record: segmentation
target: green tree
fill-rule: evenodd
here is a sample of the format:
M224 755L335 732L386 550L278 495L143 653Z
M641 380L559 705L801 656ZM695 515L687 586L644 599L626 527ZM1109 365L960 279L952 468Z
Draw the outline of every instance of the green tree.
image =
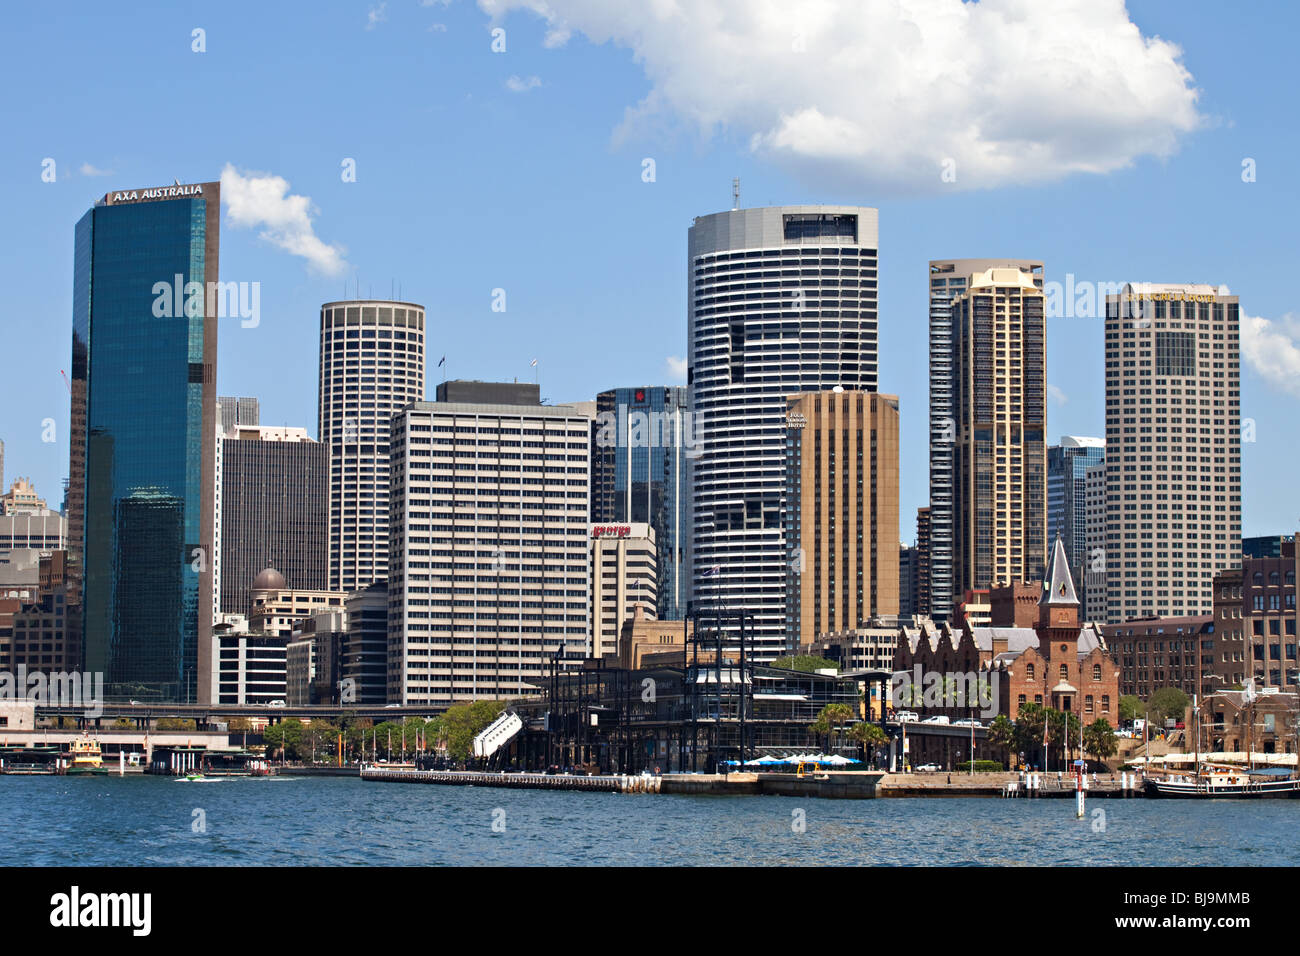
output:
M1049 743L1053 750L1060 749L1067 755L1079 746L1081 721L1071 712L1065 712L1054 710L1047 711Z
M889 736L879 725L866 721L854 724L849 731L849 737L863 747L866 763L871 763L874 758L876 750L889 744Z
M195 730L197 726L195 719L181 718L161 718L156 721L156 729L160 731L172 731Z
M827 750L832 748L831 738L838 735L839 729L853 719L853 710L849 705L842 703L829 703L824 706L819 713L817 722L810 727L814 733L824 734L827 738Z
M1127 723L1143 716L1144 708L1142 701L1136 695L1122 695L1119 700L1118 716L1121 723Z
M1009 750L1018 750L1015 724L1004 714L998 714L990 724L987 731L987 739L989 744L995 747L1005 748Z
M1099 718L1084 729L1084 746L1087 753L1091 754L1099 761L1103 761L1117 752L1118 745L1113 729L1107 720L1103 718Z
M290 718L268 725L263 732L263 738L268 749L268 756L277 755L284 759L301 759L304 726L301 720L294 718Z
M1168 719L1182 720L1189 704L1189 700L1186 694L1178 688L1170 686L1161 688L1153 693L1148 699L1147 707L1153 719L1156 719L1161 728Z
M505 701L480 700L451 707L442 715L440 726L441 739L449 757L454 760L464 760L469 758L474 737L495 720L506 709Z
M838 670L838 665L834 662L824 658L810 655L791 655L777 658L770 663L772 667L788 669L801 672L812 673L822 669Z
M1041 704L1028 703L1020 708L1015 724L1015 750L1028 756L1038 754L1037 764L1042 767L1045 763L1045 755L1043 751L1044 724L1047 718L1047 711Z
M313 720L304 726L300 740L301 750L305 757L313 762L331 762L337 753L337 741L339 730L336 726L325 720Z

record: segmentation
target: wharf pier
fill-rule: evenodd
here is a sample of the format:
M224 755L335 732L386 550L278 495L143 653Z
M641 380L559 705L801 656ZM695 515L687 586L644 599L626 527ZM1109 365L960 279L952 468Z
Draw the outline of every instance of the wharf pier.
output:
M360 772L361 778L366 781L534 789L606 792L658 792L658 782L661 778L625 775L592 776L534 773L496 773L472 771L450 771L397 769L366 766Z
M812 774L736 772L731 774L669 773L660 776L628 775L597 776L421 770L366 766L359 773L367 781L534 789L706 796L772 795L835 799L859 799L925 797L967 797L1074 798L1074 779L1039 773L1035 779L1015 773L978 773L974 775L937 773L888 773L876 771L834 771ZM1145 795L1135 774L1089 782L1086 792L1089 798L1131 798Z

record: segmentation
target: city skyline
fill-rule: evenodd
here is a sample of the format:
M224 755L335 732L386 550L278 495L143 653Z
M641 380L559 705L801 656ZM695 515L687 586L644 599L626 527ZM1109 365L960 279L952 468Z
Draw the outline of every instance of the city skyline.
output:
M879 208L886 252L880 263L880 375L901 402L901 527L926 500L925 383L915 376L888 377L925 359L925 293L915 280L922 262L943 255L1036 255L1048 263L1047 284L1185 280L1224 283L1243 297L1243 414L1255 423L1255 441L1243 447L1243 534L1281 533L1295 524L1283 477L1295 397L1287 384L1294 348L1285 319L1292 306L1270 265L1294 240L1277 229L1275 211L1294 202L1294 184L1278 173L1296 138L1250 98L1252 89L1272 81L1274 37L1248 36L1257 47L1250 78L1234 75L1223 62L1248 41L1246 28L1199 11L1134 4L1130 16L1140 31L1178 42L1205 121L1161 158L1134 148L1130 167L1047 176L1018 188L990 178L988 188L968 188L964 165L946 185L937 159L929 187L892 180L869 184L809 176L806 168L751 151L744 137L716 134L700 147L640 132L612 146L609 133L645 81L641 69L622 48L574 39L560 49L545 46L546 25L527 13L507 13L508 50L491 53L490 18L469 4L431 12L396 9L367 31L365 16L326 13L317 24L294 23L319 51L356 43L386 82L426 63L454 81L426 107L452 139L425 158L427 170L393 158L387 132L331 134L326 150L293 147L269 153L254 90L207 71L256 56L256 41L223 30L220 15L201 25L164 9L140 22L138 40L196 81L246 118L210 157L166 141L146 156L131 142L149 123L145 115L87 125L73 137L25 114L15 127L16 149L3 158L8 199L29 240L8 243L6 262L28 281L13 284L10 314L36 318L25 336L47 363L27 362L5 377L0 397L17 410L5 423L9 471L31 475L41 495L56 503L67 462L67 393L59 374L68 365L67 223L106 187L212 179L229 164L235 186L256 182L253 171L285 179L279 198L305 197L315 212L273 228L245 204L223 208L223 280L260 282L262 315L256 326L223 319L218 382L222 394L259 395L265 422L311 427L315 417L311 363L273 373L280 356L300 354L323 303L351 282L347 295L396 295L428 303L437 343L429 345L428 374L464 378L528 378L532 358L550 402L577 401L633 381L681 384L668 361L685 362L680 230L693 216L727 208L732 176L740 176L742 205L840 201ZM1069 316L1048 320L1048 436L1102 432L1102 319ZM558 189L619 206L618 241L574 253L578 226L560 221L541 197ZM459 246L484 242L507 211L526 237L551 236L524 254L475 258ZM91 19L57 39L93 65L105 52L92 44L108 26ZM410 227L379 228L377 218L433 215L459 224L412 243ZM645 340L629 352L609 325L607 304L616 298ZM1117 224L1145 218L1162 222L1161 241L1139 244L1116 236ZM308 271L312 260L286 249L295 236L328 269L336 246L349 268L328 278ZM1233 241L1219 242L1191 226L1205 205L1215 208ZM125 69L120 84L168 103L175 94L148 86L143 65ZM89 111L89 100L56 75L48 92ZM1003 208L1016 188L1031 196L1041 215ZM7 70L41 54L54 36L39 33ZM374 90L367 82L337 90L343 108ZM275 117L292 132L324 118L318 108L301 118ZM587 92L579 82L594 69L610 79L605 89ZM288 15L269 11L268 37L289 29ZM191 29L206 29L207 51L191 51ZM44 156L57 161L57 179L42 182ZM356 182L340 178L347 158L356 160ZM41 441L45 418L59 423L52 441ZM495 289L505 292L506 311L492 311ZM656 160L653 181L642 179L645 158ZM410 108L401 93L384 110ZM1258 176L1246 182L1246 159L1258 165ZM611 346L622 356L617 370L608 363ZM580 269L584 292L572 293ZM571 156L591 157L572 170Z

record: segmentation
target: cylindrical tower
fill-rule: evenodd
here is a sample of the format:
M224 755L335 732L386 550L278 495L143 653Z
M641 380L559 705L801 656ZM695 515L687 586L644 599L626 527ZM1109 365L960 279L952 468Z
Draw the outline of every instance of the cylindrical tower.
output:
M877 385L877 292L878 214L875 208L848 206L789 206L734 210L695 219L688 236L688 389L696 434L702 436L701 453L691 460L693 605L697 611L749 612L755 660L770 660L785 652L787 584L783 522L786 460L786 396L842 387L875 392Z
M319 440L330 448L330 483L329 588L354 593L387 575L389 499L389 429L394 412L425 398L425 308L419 304L384 300L351 300L325 303L320 309Z

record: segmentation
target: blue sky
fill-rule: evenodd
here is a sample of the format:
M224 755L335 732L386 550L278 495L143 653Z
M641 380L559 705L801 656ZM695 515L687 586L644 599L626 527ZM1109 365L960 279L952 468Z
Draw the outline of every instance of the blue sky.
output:
M971 29L972 41L924 28L916 46L906 25L887 50L870 50L881 25L848 23L860 5L698 4L697 22L650 22L649 6L556 0L540 15L512 1L365 0L294 7L262 3L141 3L124 12L100 4L24 5L6 11L7 55L0 65L4 149L0 153L0 266L4 355L0 367L0 438L6 442L6 479L27 474L54 504L67 471L67 424L73 224L108 189L219 179L227 164L251 182L280 176L302 206L272 195L263 225L222 215L221 278L261 283L261 323L254 329L226 319L220 328L219 392L260 397L264 423L315 426L318 305L348 295L400 296L428 307L430 389L444 353L451 377L531 379L537 357L543 395L555 402L588 398L607 387L674 382L670 359L685 356L686 231L693 216L729 209L732 176L740 176L744 206L832 201L880 208L880 389L902 397L902 536L910 541L927 486L926 263L931 257L1042 257L1050 280L1206 282L1230 286L1247 316L1263 318L1243 359L1242 415L1255 420L1256 442L1244 446L1244 534L1285 533L1300 524L1291 473L1300 387L1300 325L1290 278L1297 255L1293 48L1298 10L1287 4L1253 6L1248 17L1209 3L1073 3L1028 28L1057 54L1018 76L1012 30ZM1049 323L1049 434L1103 434L1102 325L1096 318L1058 318ZM931 64L957 60L977 49L942 93L952 112L920 109L901 92ZM1000 164L954 134L984 102L982 135L1025 136L1023 155ZM1018 0L997 0L972 13L943 0L924 0L937 22L963 16L1027 17ZM1169 53L1151 37L1173 43L1187 81L1170 82ZM1129 19L1145 39L1109 47ZM941 183L939 162L956 154L957 182ZM774 65L767 42L799 55ZM506 289L506 312L491 311L494 288ZM505 29L506 51L492 52L492 28ZM56 419L56 441L43 443L44 419ZM1255 160L1256 181L1242 182L1243 159ZM356 161L356 182L342 181L341 163ZM41 181L44 159L55 159L55 182ZM750 57L736 41L758 41L765 52ZM655 160L654 182L642 181L643 159ZM204 30L205 52L192 51L194 29Z

